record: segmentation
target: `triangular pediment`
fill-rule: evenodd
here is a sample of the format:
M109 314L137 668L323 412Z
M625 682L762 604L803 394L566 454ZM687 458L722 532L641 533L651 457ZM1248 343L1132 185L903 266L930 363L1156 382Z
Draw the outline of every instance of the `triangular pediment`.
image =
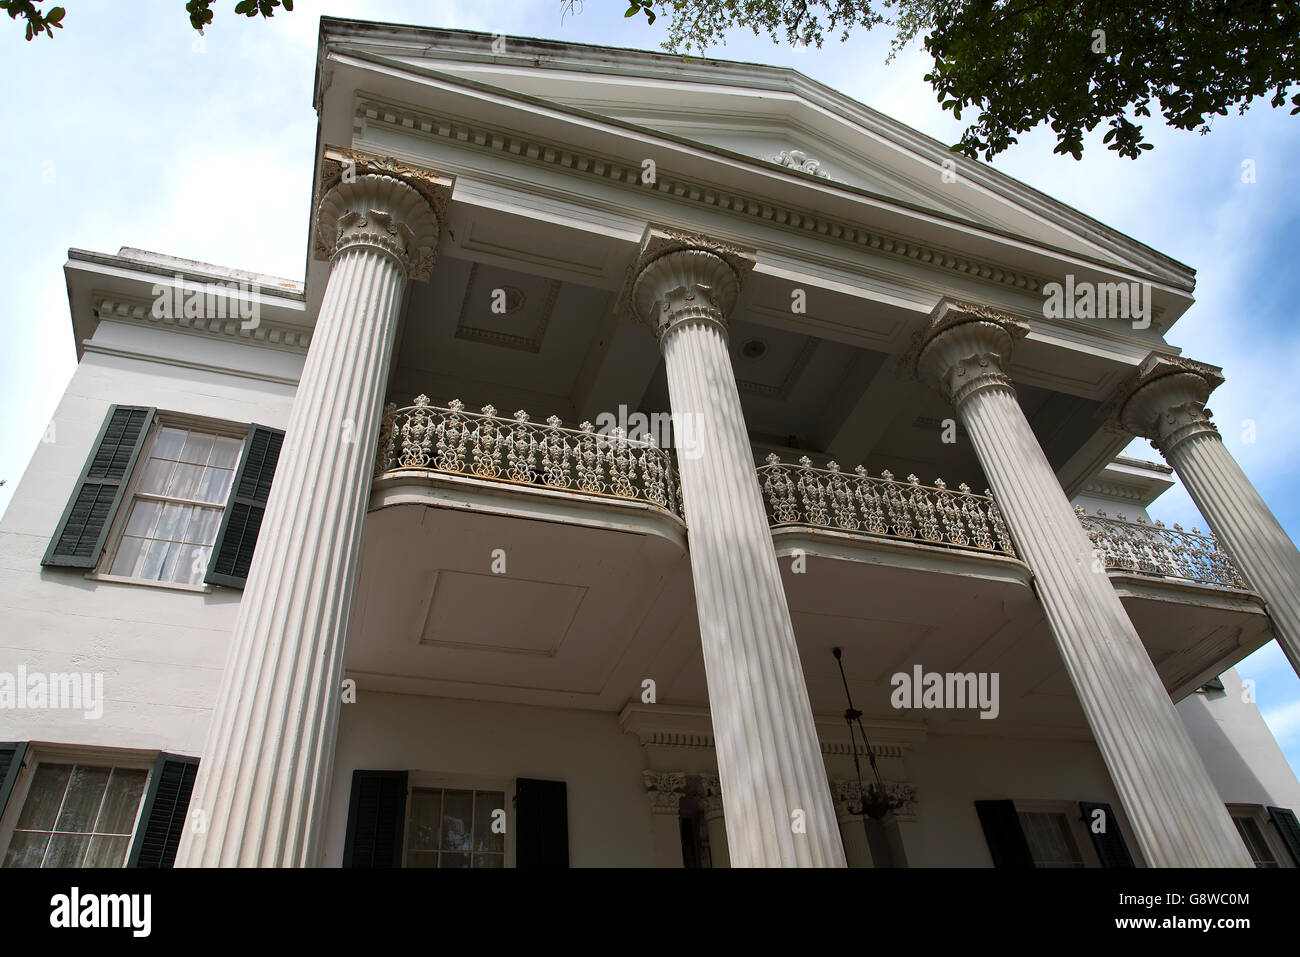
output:
M701 146L724 162L764 164L810 186L841 186L922 216L931 215L962 228L968 224L1013 241L1022 241L1134 274L1144 274L1189 292L1194 284L1193 270L984 164L951 154L947 146L788 68L715 60L692 60L656 53L462 32L378 25L367 28L326 18L330 28L347 36L331 46L508 93L579 115L606 118L634 136L638 130Z

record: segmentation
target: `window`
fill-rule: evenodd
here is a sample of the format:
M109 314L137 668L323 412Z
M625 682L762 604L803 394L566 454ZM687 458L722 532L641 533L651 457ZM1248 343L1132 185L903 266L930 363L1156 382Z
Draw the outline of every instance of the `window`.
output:
M506 800L504 791L416 787L411 790L408 805L404 861L405 867L476 868L502 868L505 864L505 840Z
M1249 852L1256 868L1278 868L1279 864L1260 825L1257 809L1248 807L1228 808L1237 830Z
M1039 811L1018 811L1018 818L1033 859L1034 866L1045 868L1083 868L1085 865L1066 813Z
M109 576L131 580L163 582L197 586L202 584L243 446L241 438L164 423L158 423L136 468L117 544L103 566Z
M3 867L123 867L142 801L149 772L144 768L96 766L81 763L41 763L37 766L3 860Z

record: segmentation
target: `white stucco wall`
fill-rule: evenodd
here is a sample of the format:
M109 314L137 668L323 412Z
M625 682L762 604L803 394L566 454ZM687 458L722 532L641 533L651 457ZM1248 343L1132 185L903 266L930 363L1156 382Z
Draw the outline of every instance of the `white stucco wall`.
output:
M208 593L88 580L84 570L40 567L40 562L111 405L128 404L240 423L255 422L281 428L287 423L293 392L303 357L291 353L195 334L105 321L100 324L57 409L47 439L38 446L0 525L0 671L13 672L22 664L30 671L103 673L105 706L102 719L87 719L80 711L0 709L0 740L27 740L199 754L215 698L241 593L219 588Z
M616 714L373 692L359 689L356 702L342 706L323 861L326 866L339 866L342 861L352 774L355 769L425 772L485 780L530 778L565 781L568 807L570 864L574 867L654 866L649 805L640 774L646 765L637 738L621 731ZM510 807L507 827L513 827L514 813Z
M1244 692L1242 679L1234 668L1221 675L1224 692L1192 693L1176 706L1224 803L1280 806L1300 811L1300 783L1256 706Z

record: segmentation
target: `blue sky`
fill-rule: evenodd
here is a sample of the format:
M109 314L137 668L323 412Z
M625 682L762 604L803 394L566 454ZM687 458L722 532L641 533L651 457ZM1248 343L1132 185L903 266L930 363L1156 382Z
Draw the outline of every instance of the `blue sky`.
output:
M575 16L562 17L560 0L496 0L473 2L298 2L296 12L261 22L232 15L233 0L218 0L216 22L200 40L190 28L180 0L76 0L55 38L24 43L20 26L0 17L0 76L10 93L0 104L0 117L7 132L9 237L0 275L8 294L0 351L0 390L7 413L0 443L0 512L6 505L76 365L62 268L69 246L114 253L123 244L299 280L304 269L315 129L312 90L318 19L323 14L656 50L665 28L622 18L623 4L593 0ZM1038 130L993 163L997 168L1198 269L1197 303L1167 336L1191 357L1224 366L1227 381L1210 401L1225 441L1293 538L1300 537L1300 505L1292 463L1300 461L1300 334L1292 310L1300 298L1292 252L1300 239L1300 119L1259 105L1244 117L1218 117L1209 136L1167 130L1155 118L1147 123L1155 150L1136 162L1116 157L1091 136L1082 163L1052 154L1051 132ZM963 126L941 111L923 76L929 62L915 46L887 66L888 32L879 30L816 50L796 51L741 32L713 56L787 65L945 142L955 141ZM1256 681L1258 704L1293 767L1300 768L1300 683L1275 643L1239 664L1241 674ZM1151 508L1155 518L1205 527L1182 488L1176 486ZM1145 441L1137 441L1129 453L1159 459ZM1242 182L1243 161L1254 161L1255 182ZM1255 422L1255 442L1243 441L1247 419Z

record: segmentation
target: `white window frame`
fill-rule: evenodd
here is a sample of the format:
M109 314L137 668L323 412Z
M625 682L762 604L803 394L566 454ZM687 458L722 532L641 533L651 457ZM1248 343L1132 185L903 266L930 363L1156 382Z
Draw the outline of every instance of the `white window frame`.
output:
M29 743L3 815L0 819L0 862L8 851L14 830L24 807L38 767L41 763L99 766L137 770L144 770L148 772L132 829L128 852L137 835L159 751L122 750L32 742Z
M1101 862L1094 847L1091 834L1084 825L1080 805L1078 801L1048 800L1028 800L1014 799L1013 804L1017 813L1041 813L1063 815L1067 825L1069 836L1073 841L1083 869L1101 868ZM1110 821L1110 826L1118 827L1118 819ZM1117 814L1112 813L1112 818L1117 818Z
M409 771L407 783L406 806L404 814L402 842L402 867L406 869L407 837L411 826L412 792L418 789L451 789L500 792L504 795L506 826L503 868L515 868L515 778L454 774L437 772Z
M251 430L252 425L185 414L156 411L138 458L130 476L106 540L105 548L99 563L86 576L87 580L201 593L213 593L213 586L203 583L195 584L147 580L108 573L116 558L149 456L158 433L165 428L182 428L245 442ZM231 498L228 492L226 500L220 506L223 516ZM213 507L215 503L192 502L203 507ZM236 478L242 459L242 452L234 470Z
M1226 807L1231 817L1235 819L1240 818L1254 821L1264 842L1273 856L1277 869L1294 868L1295 866L1288 849L1283 843L1274 826L1265 806L1248 804L1227 804ZM1243 838L1243 845L1250 854L1250 850Z

